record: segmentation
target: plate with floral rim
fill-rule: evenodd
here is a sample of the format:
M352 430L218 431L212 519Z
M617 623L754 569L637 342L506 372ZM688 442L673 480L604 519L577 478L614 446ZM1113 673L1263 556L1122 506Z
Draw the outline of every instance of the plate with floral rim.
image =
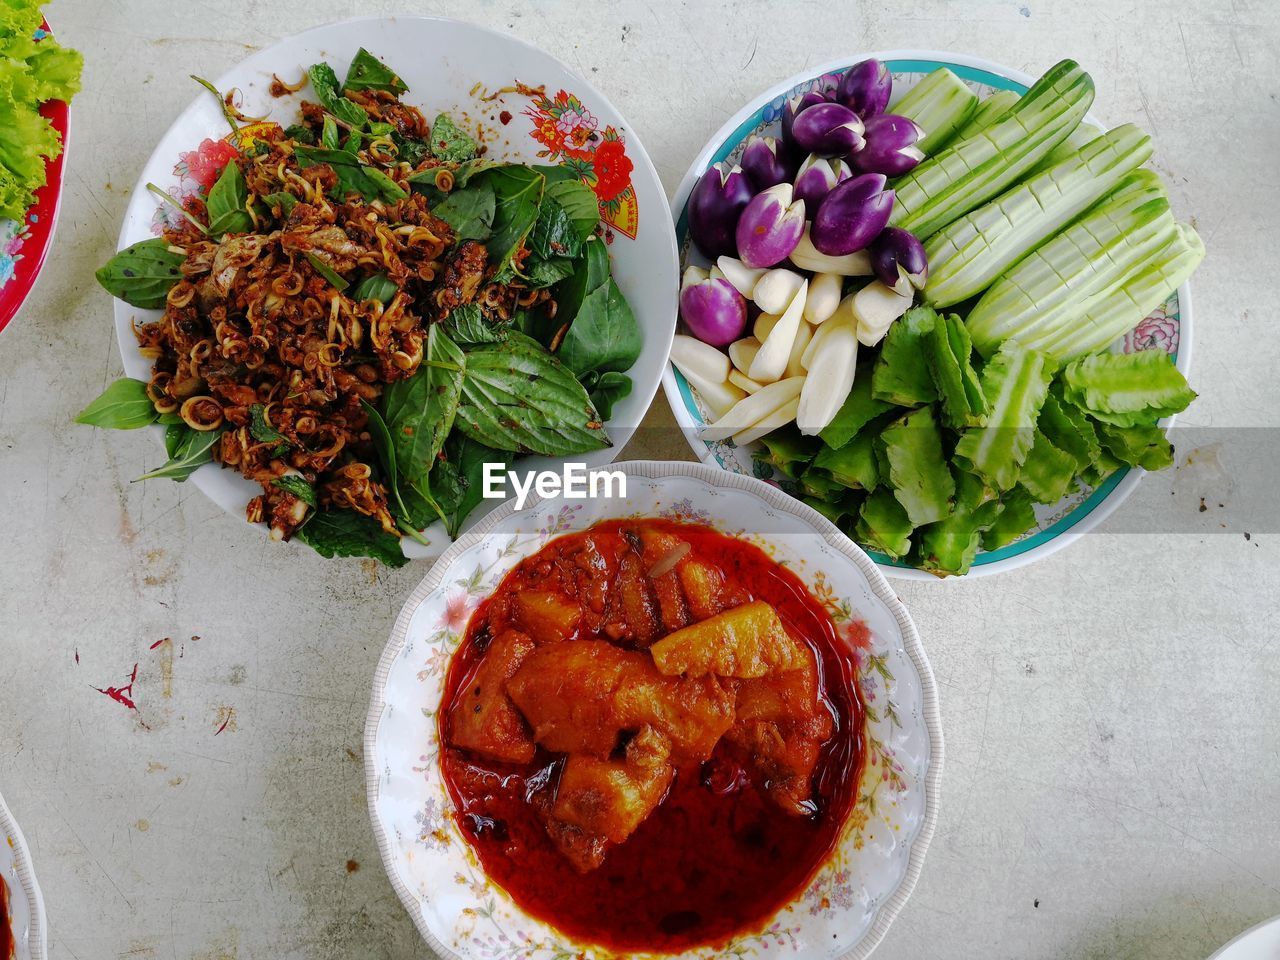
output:
M572 956L600 960L612 954L589 944L576 943L524 912L484 873L459 828L440 767L436 713L442 700L446 668L464 633L471 612L513 566L557 536L606 519L649 516L697 522L756 543L795 572L823 604L856 652L856 684L866 712L864 774L835 848L801 894L759 929L739 934L728 943L686 951L684 958L789 956L827 960L868 957L913 889L935 824L942 759L942 738L933 676L912 620L872 560L819 514L767 483L700 463L634 462L613 465L626 475L626 495L585 501L535 497L519 511L512 500L492 512L448 549L406 601L376 671L364 742L369 812L388 876L425 940L440 955L451 960L552 960Z
M46 960L48 927L43 897L35 876L29 850L22 832L5 802L0 795L0 878L7 887L8 916L0 909L0 924L9 923L14 943L14 960Z
M664 188L639 138L604 95L554 57L510 35L447 18L396 16L348 20L317 27L277 41L246 59L212 83L216 89L235 94L241 114L268 122L295 123L301 100L314 97L309 86L285 96L272 96L273 76L294 82L310 64L325 61L343 70L361 46L393 67L410 87L404 102L423 108L429 116L449 111L483 134L488 159L566 166L595 192L615 279L630 303L643 337L642 353L628 371L632 392L615 404L606 428L613 446L573 458L592 468L612 462L635 430L656 393L674 334L678 280L674 234ZM194 99L160 140L137 181L118 242L119 249L160 234L168 217L180 216L145 187L151 182L180 201L206 194L227 162L254 138L254 123L231 134L217 99L192 86ZM196 470L189 481L230 514L245 518L245 507L261 486L211 462ZM146 381L152 365L138 346L132 327L160 316L115 300L115 327L125 375ZM426 530L427 545L403 539L406 556L436 558L450 542L442 522ZM517 460L515 470L526 472L560 468L561 460L531 456ZM475 523L493 500L474 510L467 522ZM165 428L154 425L159 455Z
M871 56L884 61L893 73L894 101L928 73L943 66L951 70L983 97L998 89L1024 92L1036 78L1025 73L978 57L942 51L894 50L855 54L805 70L774 85L747 103L716 132L691 164L672 201L682 268L690 264L703 265L707 262L689 241L685 208L694 184L710 165L721 160L736 160L752 133L777 134L783 105L789 97L814 89L829 89L847 67ZM1145 473L1141 468L1120 468L1095 487L1080 486L1054 505L1036 505L1036 525L1012 543L993 551L979 551L967 576L979 576L1014 569L1050 555L1096 527L1126 499ZM663 387L677 422L697 457L728 471L755 476L794 492L794 483L757 458L763 446L758 442L740 448L729 441L706 441L699 436L708 412L697 392L670 363L663 374ZM1185 283L1164 304L1110 347L1113 352L1131 353L1146 349L1161 349L1173 356L1178 369L1186 376L1191 362L1191 293ZM907 579L936 580L935 575L872 549L867 553L888 576ZM1084 121L1101 130L1103 124L1091 112ZM1164 419L1162 426L1172 426L1173 418Z

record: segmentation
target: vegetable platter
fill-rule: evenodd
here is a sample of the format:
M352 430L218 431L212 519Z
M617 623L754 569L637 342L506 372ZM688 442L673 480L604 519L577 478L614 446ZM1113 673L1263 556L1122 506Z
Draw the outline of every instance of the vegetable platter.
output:
M1092 116L1094 81L1080 65L1065 59L1036 78L977 59L952 54L902 51L848 58L792 77L753 100L725 124L691 166L673 202L682 257L681 321L663 383L679 424L702 460L773 482L830 518L892 575L920 578L994 572L1026 564L1070 543L1114 510L1147 470L1171 466L1174 453L1163 431L1196 396L1188 384L1191 304L1186 280L1203 257L1204 247L1189 224L1175 220L1163 182L1146 164L1154 153L1149 135L1130 123L1107 129Z

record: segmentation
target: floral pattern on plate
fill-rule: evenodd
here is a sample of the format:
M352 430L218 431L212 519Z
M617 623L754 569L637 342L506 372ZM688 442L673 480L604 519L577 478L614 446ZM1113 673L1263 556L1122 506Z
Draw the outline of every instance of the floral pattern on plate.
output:
M406 603L378 669L365 740L370 809L385 863L393 883L430 945L444 956L510 960L601 960L610 954L593 946L567 942L556 930L522 912L484 873L457 825L440 770L436 716L449 660L463 637L469 613L517 563L556 536L610 518L653 515L708 524L756 543L804 578L855 650L867 724L864 768L855 804L844 826L839 845L800 897L758 930L742 934L723 945L689 951L686 957L758 957L778 952L804 958L866 957L912 888L932 829L941 761L941 739L933 680L910 618L869 559L816 513L763 484L701 464L615 464L627 474L627 498L582 502L538 501L517 512L511 502L494 512L447 551ZM750 533L739 526L745 517L754 518Z

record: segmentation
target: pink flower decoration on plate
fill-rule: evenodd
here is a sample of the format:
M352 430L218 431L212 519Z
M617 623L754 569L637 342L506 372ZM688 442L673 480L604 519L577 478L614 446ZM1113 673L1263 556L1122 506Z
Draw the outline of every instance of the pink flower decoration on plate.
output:
M1179 320L1166 315L1163 307L1137 325L1124 339L1124 353L1132 353L1155 348L1170 354L1177 353L1179 342Z

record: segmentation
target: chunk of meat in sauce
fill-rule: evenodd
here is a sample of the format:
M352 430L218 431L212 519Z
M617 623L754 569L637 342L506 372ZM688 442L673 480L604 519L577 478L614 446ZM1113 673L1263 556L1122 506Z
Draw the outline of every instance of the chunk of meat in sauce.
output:
M733 721L733 694L712 677L675 679L662 676L646 653L624 650L603 642L573 640L536 648L506 685L513 702L532 726L536 741L552 752L589 755L606 760L617 747L621 734L652 725L672 742L672 756L680 762L699 762L707 758Z
M551 818L577 827L589 835L603 837L611 843L623 843L661 803L674 778L675 769L669 761L671 746L667 738L652 728L645 728L628 744L622 761L604 760L582 755L573 755L568 758L561 773L555 800L550 811Z
M450 741L454 745L496 760L513 763L527 763L533 759L536 747L527 725L506 692L506 684L535 646L529 637L516 631L506 631L493 639L464 694L456 700L450 714Z
M611 604L610 633L618 640L630 641L646 648L662 635L656 604L642 558L632 551L627 551L621 559Z
M639 531L644 567L652 585L662 626L667 633L685 627L690 621L689 607L676 568L680 560L691 551L691 544L665 531L649 527L641 527Z
M783 672L799 668L805 663L802 646L791 637L772 606L764 602L754 601L731 609L674 632L652 646L650 652L659 670L665 675L702 676L708 674L739 678L759 678L775 672Z
M725 738L741 750L748 765L758 776L767 795L786 812L807 817L814 812L812 796L812 775L820 757L821 748L834 732L833 722L827 707L819 698L817 665L812 651L802 646L802 663L798 668L742 681L737 690L735 724Z

